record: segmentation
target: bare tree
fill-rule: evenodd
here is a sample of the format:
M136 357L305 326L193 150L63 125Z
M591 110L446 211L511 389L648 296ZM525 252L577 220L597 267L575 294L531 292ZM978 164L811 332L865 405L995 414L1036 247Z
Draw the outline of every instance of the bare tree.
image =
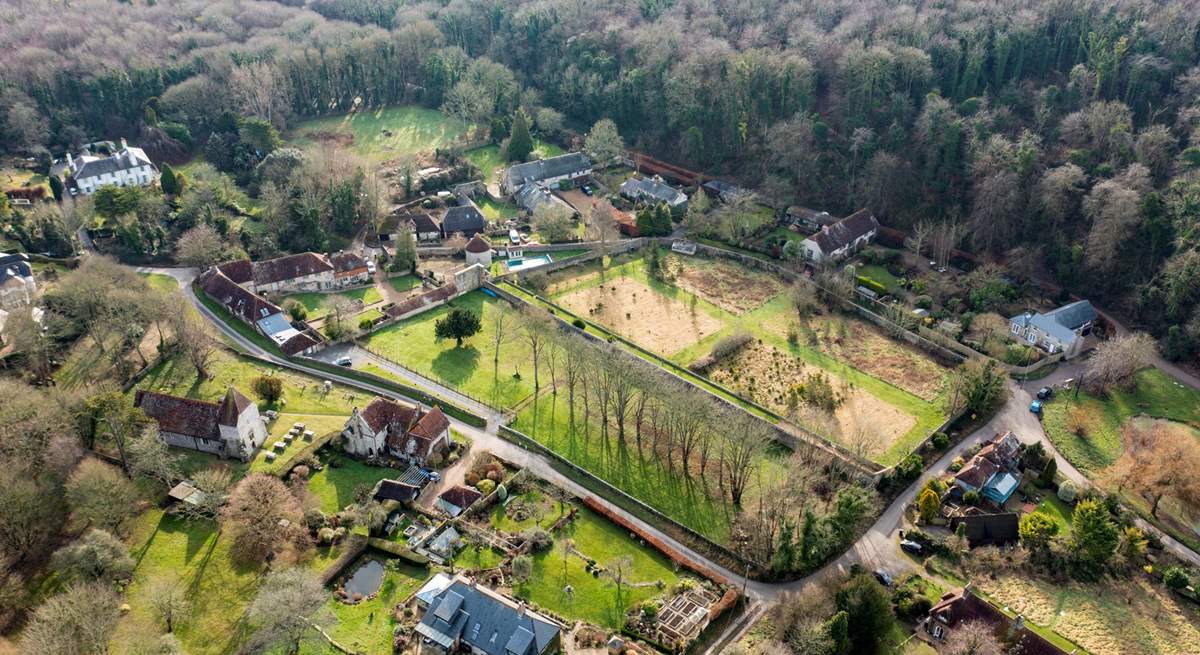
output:
M336 620L336 616L324 608L328 593L315 574L299 567L273 571L267 575L256 596L247 611L247 617L256 630L250 643L261 652L277 646L290 655L298 653L305 641L322 639L316 626L327 627Z
M189 594L179 578L163 577L157 577L148 585L146 593L147 604L151 607L163 622L166 632L172 633L181 620L187 617L191 608Z
M272 64L265 62L256 62L236 66L230 73L229 80L231 93L248 113L278 126L282 125L282 114L287 104L289 86Z
M20 640L20 652L31 653L93 654L102 655L109 653L109 641L119 619L118 598L110 583L92 582L73 584L61 592L49 598L35 610L30 621L22 632Z
M623 588L629 576L633 571L633 561L631 556L627 555L622 555L609 560L605 565L604 575L616 585L616 590L617 604L622 606Z
M1144 333L1133 333L1125 336L1120 336L1100 344L1088 362L1084 379L1088 387L1099 392L1125 388L1132 382L1134 374L1152 363L1158 355L1154 338Z
M720 460L722 471L721 479L733 505L740 507L742 498L757 468L758 460L772 439L768 426L758 419L746 415L733 417L725 423L725 428L719 432L721 441Z
M179 262L187 266L205 269L222 260L225 245L217 231L207 224L199 224L181 235L176 243L176 256Z
M546 311L528 304L520 310L520 327L522 336L528 346L533 365L534 375L535 395L540 388L540 381L539 374L542 355L550 344L550 338L553 332L557 328L551 316Z
M1132 422L1124 428L1125 450L1109 474L1120 490L1128 489L1151 501L1151 515L1157 517L1161 501L1168 496L1177 499L1183 506L1191 508L1200 507L1200 481L1193 473L1200 464L1200 450L1196 449L1194 439L1184 428L1164 422L1155 421L1145 426Z
M910 243L914 253L919 257L922 255L922 248L929 240L936 230L936 225L931 220L925 219L913 225L911 233Z
M1003 655L1006 651L997 637L993 625L983 620L973 619L961 623L952 630L946 641L946 654L951 655Z
M216 354L216 343L208 323L188 307L180 303L169 318L175 336L176 342L195 369L198 378L205 379L210 377L209 365Z
M224 528L230 532L233 538L232 550L238 558L247 561L261 561L290 544L301 539L301 508L296 498L283 482L277 478L263 474L251 474L238 483L231 492L228 503L222 511L221 521Z

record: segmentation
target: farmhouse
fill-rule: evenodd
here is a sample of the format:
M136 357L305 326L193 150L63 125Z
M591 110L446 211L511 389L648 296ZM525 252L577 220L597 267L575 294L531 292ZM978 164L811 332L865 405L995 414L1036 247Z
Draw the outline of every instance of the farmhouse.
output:
M630 178L623 183L620 188L621 195L631 200L651 204L665 203L673 211L679 211L686 207L688 199L684 193L668 184L658 175L651 178Z
M248 290L231 279L223 270L229 270L239 275L244 275L243 268L248 268L249 262L232 262L231 264L212 267L200 275L196 281L201 290L230 313L272 340L284 354L290 356L314 353L321 342L304 323L298 323L299 328L289 322L279 307L259 295Z
M185 398L141 390L136 392L134 404L159 424L160 434L164 441L171 445L248 461L267 438L267 432L256 405L233 387L229 387L221 402L217 403Z
M370 281L370 272L366 260L356 254L342 251L329 256L329 261L334 271L334 284L335 288L341 288L365 284Z
M0 252L0 309L11 310L25 306L32 303L36 295L36 283L33 271L25 253L8 254Z
M869 210L863 209L831 225L823 226L818 232L800 242L800 249L806 261L815 264L830 261L836 261L860 249L872 241L878 232L879 223Z
M517 603L494 591L458 576L454 581L435 595L429 594L429 607L414 631L422 637L422 650L445 653L466 649L474 655L548 655L559 652L561 637L560 625L547 618L526 609L523 603Z
M1010 331L1016 337L1051 354L1063 353L1065 358L1072 358L1082 352L1085 346L1085 337L1090 333L1098 314L1088 300L1082 300L1058 308L1045 314L1029 311L1017 316L1010 318Z
M369 458L389 456L423 466L432 458L442 456L450 447L449 421L443 412L436 406L427 412L415 407L384 398L375 398L364 410L354 409L342 432L344 451L355 456Z
M512 196L528 184L542 184L548 187L557 187L561 182L578 179L590 175L593 169L593 162L584 153L574 152L550 158L514 165L504 172L501 182L502 191Z
M476 234L467 244L464 249L467 264L478 264L485 267L490 266L492 259L492 248L490 243L479 234Z
M96 157L86 150L77 156L66 153L64 172L73 188L86 195L90 195L103 186L111 185L120 186L147 186L158 180L160 173L142 149L128 146L125 139L121 139L121 148L115 153L107 157Z
M1019 652L1025 655L1066 655L1065 652L1044 638L1025 627L1023 617L1019 616L1014 620L986 601L973 593L969 584L961 590L945 594L930 610L928 615L921 623L928 635L936 642L944 642L959 625L967 621L978 620L993 626L997 637L1013 646L1011 652Z
M486 232L487 220L473 202L468 203L449 208L441 219L442 237L447 238L455 234L461 234L465 235Z
M548 185L541 183L524 185L514 196L515 203L523 209L532 214L540 207L545 206L555 207L573 216L577 212L571 205L551 191Z

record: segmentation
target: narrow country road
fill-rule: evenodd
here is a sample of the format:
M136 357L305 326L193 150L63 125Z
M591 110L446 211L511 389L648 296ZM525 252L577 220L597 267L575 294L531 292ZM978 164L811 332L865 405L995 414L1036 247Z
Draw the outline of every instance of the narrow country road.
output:
M1057 453L1045 434L1041 422L1028 409L1031 393L1041 386L1059 384L1078 375L1083 363L1077 362L1062 365L1045 379L1023 383L1009 381L1010 398L993 418L942 455L927 471L895 498L858 541L836 559L807 577L787 583L767 583L743 579L742 574L717 564L601 496L596 495L556 471L546 459L498 436L497 431L503 415L437 382L397 366L352 345L319 357L323 362L349 355L354 363L370 362L417 388L460 405L488 419L487 427L481 429L451 418L452 426L472 440L476 451L486 450L582 497L590 497L689 558L708 567L734 583L744 584L749 604L746 613L723 632L705 654L718 652L741 637L782 595L847 572L854 563L870 569L883 568L895 575L920 569L918 563L898 549L898 533L906 510L922 486L930 479L943 473L955 458L997 434L1012 430L1025 444L1040 440L1057 459L1058 469L1068 479L1087 485L1086 477ZM278 365L380 395L396 396L391 390L284 359L265 351L225 324L197 299L190 284L198 272L194 269L168 268L142 268L140 272L167 274L179 281L182 292L202 315L241 349ZM1164 545L1176 555L1200 566L1200 556L1159 532ZM1145 531L1159 533L1152 525L1142 525Z

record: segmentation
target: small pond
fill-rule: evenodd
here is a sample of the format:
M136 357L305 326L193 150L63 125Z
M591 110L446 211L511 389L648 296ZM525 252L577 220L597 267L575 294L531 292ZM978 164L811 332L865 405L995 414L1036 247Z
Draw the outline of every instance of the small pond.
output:
M352 601L356 598L365 598L375 593L379 590L384 576L385 568L382 561L371 558L362 563L345 582L343 586L347 598Z

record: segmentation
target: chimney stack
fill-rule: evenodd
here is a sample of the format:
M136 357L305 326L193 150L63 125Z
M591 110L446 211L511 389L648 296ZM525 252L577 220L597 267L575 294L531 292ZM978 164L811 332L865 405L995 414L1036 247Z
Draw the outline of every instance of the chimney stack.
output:
M124 150L128 148L126 138L122 137L120 140L121 149Z

